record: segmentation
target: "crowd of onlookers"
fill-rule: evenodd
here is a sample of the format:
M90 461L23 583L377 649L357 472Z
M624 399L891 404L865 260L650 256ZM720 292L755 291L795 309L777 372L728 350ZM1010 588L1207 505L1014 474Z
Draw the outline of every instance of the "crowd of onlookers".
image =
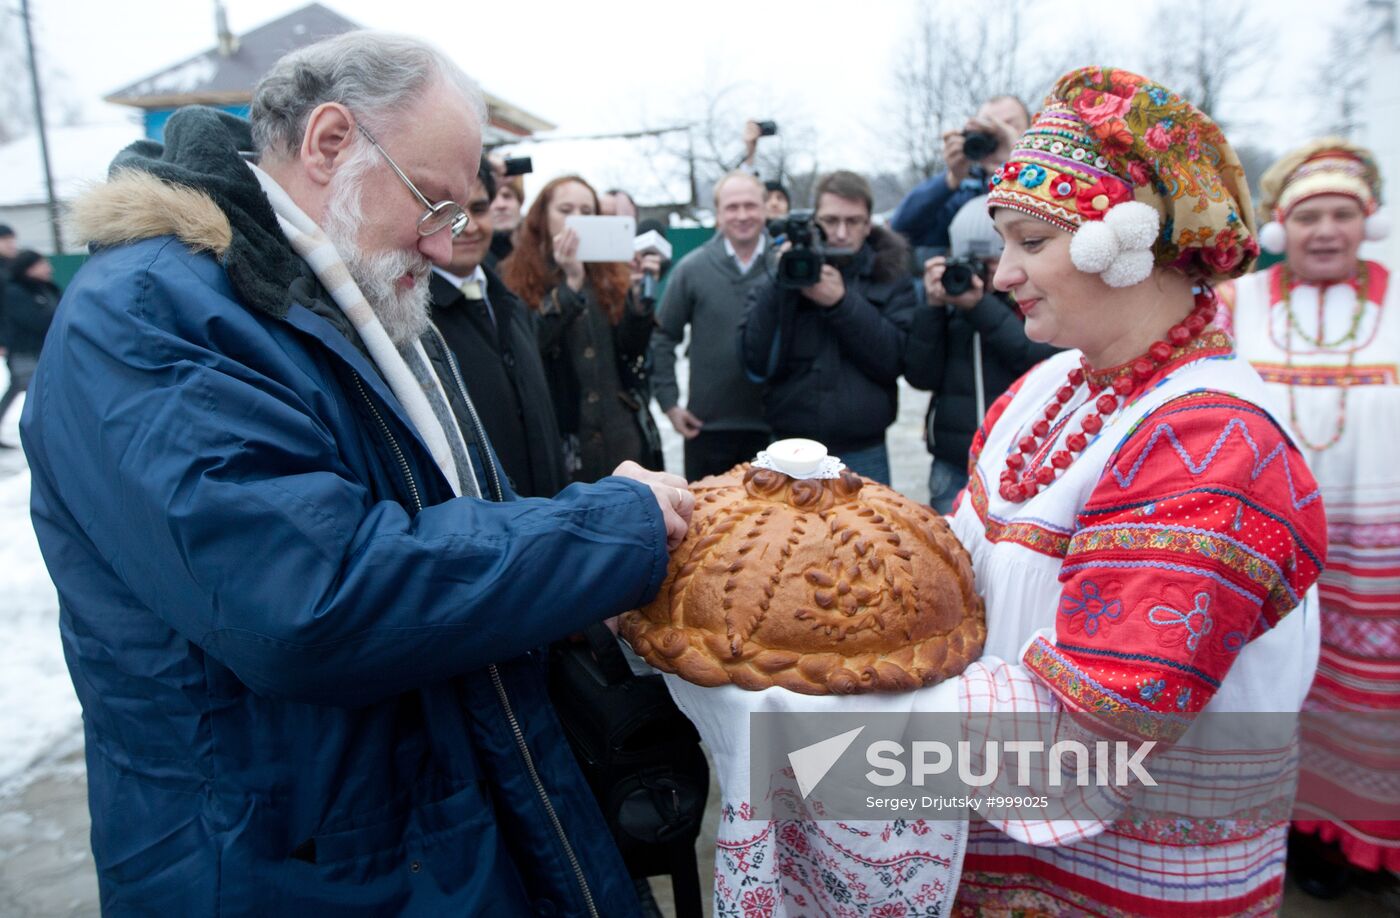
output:
M510 481L526 496L551 496L570 481L595 481L627 458L661 469L660 439L649 408L652 398L685 442L684 476L693 481L751 459L773 438L799 436L820 440L850 467L885 483L890 479L884 432L896 417L898 376L932 393L927 418L930 502L945 513L966 478L966 451L986 406L1026 369L1053 351L1026 340L1013 304L990 286L1001 244L981 203L987 180L1030 120L1024 104L1009 95L987 101L965 128L945 136L945 170L912 190L884 227L875 218L871 188L862 176L844 169L822 177L811 204L829 255L816 284L796 290L775 282L774 265L787 245L781 221L791 211L790 193L780 181L761 179L755 166L761 123L744 125L744 159L713 185L714 238L673 266L651 251L630 263L579 262L570 250L578 244L564 223L569 214L639 216L638 205L623 188L600 193L581 176L561 176L544 185L527 207L522 176L507 174L501 156L485 157L469 203L469 227L454 241L452 264L433 269L433 317L454 353ZM26 388L59 296L47 258L19 247L14 231L0 226L0 347L6 348L11 383L0 401L0 420ZM973 267L971 285L952 294L939 283L948 258ZM690 374L687 403L680 404L675 353L687 340ZM968 135L995 138L995 146L972 159L963 152ZM667 231L658 220L644 220L637 231ZM662 297L641 281L661 277Z
M782 436L815 438L859 473L889 483L885 431L896 418L898 377L932 393L927 418L931 504L946 512L966 479L967 448L986 408L1019 375L1054 349L1026 340L1014 304L990 285L1001 245L984 207L985 184L1030 120L1025 106L1012 96L997 96L944 141L946 169L913 189L885 225L876 218L869 182L845 169L821 176L810 204L826 257L815 282L802 288L780 282L774 269L786 248L791 197L784 184L758 175L756 152L764 131L760 121L745 124L743 159L713 185L714 236L673 265L651 250L627 263L579 262L569 215L640 216L637 204L623 188L600 192L578 175L553 178L525 205L524 182L495 155L484 159L470 209L471 225L454 243L452 266L436 269L432 287L435 320L453 347L507 473L523 495L550 496L568 481L596 481L625 459L660 468L659 438L649 408L652 399L684 441L684 474L689 481L726 471ZM684 405L676 375L677 351L685 344L690 376ZM941 283L949 261L970 278L950 290ZM637 232L667 232L657 220L642 220Z

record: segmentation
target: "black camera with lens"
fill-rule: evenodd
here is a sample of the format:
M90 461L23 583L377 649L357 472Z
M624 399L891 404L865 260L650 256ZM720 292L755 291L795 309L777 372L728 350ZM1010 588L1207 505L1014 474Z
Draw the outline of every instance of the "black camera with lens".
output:
M529 174L533 172L532 158L527 157L508 157L503 160L504 174L507 177Z
M950 297L960 296L972 289L974 278L981 277L985 269L983 259L975 257L951 258L946 261L941 281L945 294Z
M979 131L968 131L963 134L963 154L969 160L975 162L982 160L996 152L999 145L999 138L994 133Z
M770 220L767 225L769 233L773 238L790 242L790 249L781 256L777 266L777 280L780 286L790 289L807 288L819 282L823 263L841 269L849 264L856 254L855 250L834 248L826 246L825 233L815 221L813 210L792 211L786 218Z

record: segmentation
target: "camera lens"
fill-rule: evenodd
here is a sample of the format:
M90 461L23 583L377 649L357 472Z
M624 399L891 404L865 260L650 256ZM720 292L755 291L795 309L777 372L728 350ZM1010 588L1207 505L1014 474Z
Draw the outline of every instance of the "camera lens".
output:
M972 266L964 262L954 260L947 263L941 279L941 283L946 294L950 296L958 296L971 289L974 275Z
M987 132L968 132L963 135L963 153L969 160L976 161L982 160L996 152L998 145L998 140L996 136Z

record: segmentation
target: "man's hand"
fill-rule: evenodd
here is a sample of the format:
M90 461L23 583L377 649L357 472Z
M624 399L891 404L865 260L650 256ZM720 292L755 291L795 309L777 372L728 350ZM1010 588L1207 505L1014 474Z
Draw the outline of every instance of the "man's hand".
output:
M748 120L744 126L743 135L743 140L745 148L745 156L743 162L750 165L755 161L758 141L761 135L761 130L759 124L756 120Z
M666 531L668 551L675 551L686 535L694 506L695 499L685 480L679 476L648 470L630 459L622 463L614 470L613 475L638 481L649 486L661 510Z
M812 301L825 308L831 308L841 302L845 294L845 285L841 274L834 266L823 264L818 283L801 289L802 295Z
M554 260L564 274L566 282L570 288L576 292L581 291L586 276L584 266L578 259L579 238L574 228L566 226L552 241Z
M937 255L925 261L923 276L927 302L931 306L949 304L962 311L972 310L982 298L984 291L984 286L980 276L974 275L972 279L972 287L958 295L950 297L942 285L942 277L946 268L946 257Z
M675 431L686 439L692 439L698 435L703 427L703 422L684 407L677 405L664 412L672 424Z
M956 190L964 179L968 177L972 164L965 155L963 149L963 131L954 130L943 133L943 157L947 168L946 175L946 181L950 189Z

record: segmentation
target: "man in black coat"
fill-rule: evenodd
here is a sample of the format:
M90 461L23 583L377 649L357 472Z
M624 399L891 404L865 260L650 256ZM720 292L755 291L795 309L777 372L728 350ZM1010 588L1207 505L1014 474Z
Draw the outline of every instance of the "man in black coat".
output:
M523 497L552 497L569 482L564 472L560 435L536 342L532 313L505 287L497 274L483 263L489 252L493 231L491 204L496 192L494 174L484 159L467 205L470 225L454 240L452 262L445 268L435 268L430 283L432 318L455 357L465 385L515 492Z
M897 384L917 298L907 272L907 246L897 234L871 223L872 196L868 182L854 172L838 171L823 177L816 187L815 222L820 226L828 249L846 252L828 259L815 285L789 290L769 279L754 286L740 333L741 355L748 378L764 385L764 409L775 438L804 437L821 441L853 471L888 485L890 478L885 432L897 415Z
M48 259L33 250L22 250L7 262L6 275L0 277L0 291L4 291L6 312L0 318L0 330L8 349L6 357L10 378L9 386L0 398L0 424L18 396L26 392L35 370L38 358L61 295L61 290L52 282L53 270ZM0 443L0 448L13 450L12 444Z

